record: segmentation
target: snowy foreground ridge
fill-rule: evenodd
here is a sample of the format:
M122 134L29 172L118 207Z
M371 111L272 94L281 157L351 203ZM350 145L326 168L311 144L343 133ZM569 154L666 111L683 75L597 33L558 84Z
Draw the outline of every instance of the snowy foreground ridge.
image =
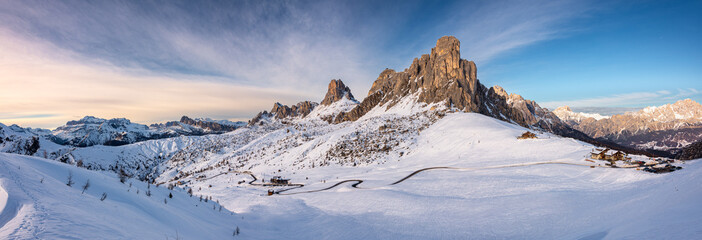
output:
M220 168L209 168L224 159L232 160L239 155L227 155L288 138L285 133L295 135L295 128L282 128L269 130L241 129L225 135L164 139L117 147L98 146L76 150L71 156L96 167L115 163L108 155L120 154L149 157L172 154L204 142L230 142L230 148L213 148L201 154L212 160L183 164L179 162L155 165L169 169L155 180L164 183L158 187L131 178L122 183L114 172L89 170L47 159L6 153L0 154L0 239L327 239L492 239L496 238L543 239L699 239L702 232L702 188L702 163L689 161L681 165L685 169L667 174L655 174L623 168L610 168L584 160L594 146L578 141L546 133L537 133L537 139L516 140L527 129L476 113L449 113L439 119L427 120L420 117L412 121L436 121L418 133L401 135L404 139L384 156L375 153L381 161L358 162L356 166L335 164L312 167L306 155L323 156L309 145L324 146L325 142L342 141L362 124L376 129L385 121L374 119L372 114L357 122L317 128L317 135L300 137L319 139L301 143L271 157L256 151L245 152L252 158L236 171ZM281 175L305 186L300 188L283 187L273 188L281 193L267 196L268 187L248 183L255 179L243 171L248 171L259 179ZM286 162L285 166L272 164L285 157L300 156L300 162ZM172 181L179 169L198 173ZM165 186L178 181L188 182L171 190ZM246 144L236 145L234 139L251 138ZM89 179L90 187L82 193L83 187ZM211 197L211 201L200 200L200 196ZM439 167L411 174L419 169ZM69 174L74 183L67 187ZM192 197L185 189L193 189Z

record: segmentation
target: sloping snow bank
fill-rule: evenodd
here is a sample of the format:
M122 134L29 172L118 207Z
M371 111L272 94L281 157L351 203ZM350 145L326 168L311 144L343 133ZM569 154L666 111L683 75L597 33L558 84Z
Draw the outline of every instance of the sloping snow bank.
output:
M147 186L145 183L129 179L123 185L113 173L90 171L65 164L39 158L3 153L0 157L0 199L6 199L0 219L7 222L0 229L0 239L27 239L31 238L48 239L159 239L180 237L182 239L230 239L237 226L237 217L225 209L219 210L219 206L213 202L200 202L196 196L191 197L181 190L175 189L171 191L165 187ZM89 179L90 187L82 194L82 188ZM67 186L69 173L72 177L73 187ZM19 210L14 214L7 212L8 207ZM105 200L101 201L104 192L107 196ZM151 191L151 196L145 196L147 191ZM173 197L169 198L169 192Z

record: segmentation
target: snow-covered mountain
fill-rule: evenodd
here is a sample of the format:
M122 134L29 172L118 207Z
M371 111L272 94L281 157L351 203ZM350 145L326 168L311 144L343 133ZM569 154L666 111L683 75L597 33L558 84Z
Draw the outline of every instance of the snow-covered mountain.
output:
M586 119L591 118L598 120L609 118L611 116L603 116L599 114L595 113L593 113L573 112L568 106L562 106L564 107L559 107L554 110L553 113L561 120L567 122L571 122L579 123Z
M667 104L656 107L655 106L647 107L637 112L631 112L624 114L635 117L650 119L657 122L683 122L695 124L702 123L702 105L690 99L684 99L671 104Z
M87 116L79 120L70 121L52 131L52 140L59 144L77 146L82 147L96 145L122 145L154 138L154 132L150 130L148 126L140 124L133 123L129 120L124 118L105 119Z
M636 112L628 112L624 114L599 119L595 116L588 116L583 113L575 113L566 107L557 108L554 112L561 119L572 127L585 133L592 137L612 141L622 145L642 149L651 149L667 151L674 155L682 148L702 138L702 105L690 99L686 99L657 107L648 107Z
M184 115L180 121L173 121L165 123L146 125L134 123L124 118L104 119L91 116L87 116L79 120L70 121L52 131L45 129L22 128L16 125L9 126L0 125L0 134L17 137L13 143L18 146L14 147L4 144L3 152L12 152L23 151L19 138L28 139L34 138L47 139L61 145L84 147L98 145L118 146L147 140L173 137L212 134L219 134L231 131L246 125L246 122L233 122L226 120L192 119ZM9 137L6 141L13 140Z

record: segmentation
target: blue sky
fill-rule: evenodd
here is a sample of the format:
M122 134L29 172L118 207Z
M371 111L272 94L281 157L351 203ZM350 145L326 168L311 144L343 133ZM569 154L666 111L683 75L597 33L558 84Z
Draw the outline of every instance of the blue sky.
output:
M320 101L331 78L340 78L362 99L379 73L387 67L401 70L409 66L413 58L429 52L439 37L452 34L461 41L462 58L476 61L479 79L487 86L498 85L552 109L562 105L591 109L607 107L632 108L670 103L687 97L702 102L702 16L702 1L536 1L158 1L4 1L0 6L0 82L0 122L37 127L54 127L85 115L104 117L125 117L145 123L179 119L180 115L233 119L247 119L276 102L291 104L304 100Z

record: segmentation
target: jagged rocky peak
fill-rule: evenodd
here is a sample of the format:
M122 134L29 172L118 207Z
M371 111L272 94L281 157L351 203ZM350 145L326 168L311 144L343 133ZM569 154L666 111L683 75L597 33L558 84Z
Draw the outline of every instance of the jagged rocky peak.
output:
M419 58L415 58L409 68L401 72L386 68L379 76L370 89L368 95L355 110L342 114L336 118L336 122L347 121L353 121L364 115L368 111L379 104L391 102L391 106L402 97L419 92L418 101L428 103L445 102L446 106L465 111L479 112L481 108L481 97L486 90L479 82L477 78L477 69L475 63L461 58L460 53L460 42L454 36L444 36L439 39L430 54L423 55Z
M480 99L474 96L480 91L477 76L477 69L474 62L462 59L460 55L460 42L453 36L444 36L439 39L430 54L426 54L419 58L415 58L409 68L402 72L396 72L388 68L382 72L369 91L369 96L381 91L386 93L383 102L392 101L396 99L416 92L421 89L419 101L427 103L446 101L447 106L453 107L467 111L479 111Z
M323 105L329 105L344 98L354 101L356 101L351 92L350 88L343 83L340 79L332 79L328 86L328 90L324 98L320 104Z

